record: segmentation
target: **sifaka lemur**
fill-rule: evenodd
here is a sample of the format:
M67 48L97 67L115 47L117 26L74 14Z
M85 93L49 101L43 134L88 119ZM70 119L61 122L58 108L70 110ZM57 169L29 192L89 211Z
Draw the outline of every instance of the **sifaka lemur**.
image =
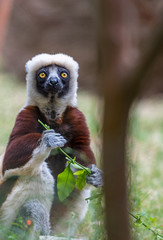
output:
M93 153L90 147L90 136L84 115L77 107L77 91L78 85L77 81L79 64L70 56L63 54L40 54L35 56L26 63L27 102L18 114L4 155L1 162L2 176L0 187L0 224L13 229L12 223L20 216L33 221L33 225L34 231L38 231L43 235L49 234L50 227L55 230L61 231L61 220L69 216L69 214L77 208L80 217L84 211L86 203L84 199L87 194L89 194L89 188L82 191L75 189L68 198L64 202L60 202L58 198L56 185L57 175L63 171L66 165L66 160L64 155L55 149L61 147L70 154L77 157L76 161L91 169L91 175L87 177L87 183L98 187L103 185L103 174L101 170L96 167L96 161ZM39 124L38 119L49 126L51 130L45 130L41 124Z

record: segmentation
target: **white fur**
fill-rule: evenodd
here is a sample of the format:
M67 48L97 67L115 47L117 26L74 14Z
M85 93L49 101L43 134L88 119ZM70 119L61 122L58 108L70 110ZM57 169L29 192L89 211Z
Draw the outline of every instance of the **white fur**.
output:
M0 209L0 221L1 225L5 224L5 227L10 227L18 212L20 208L27 200L32 199L37 199L43 204L49 214L54 196L54 179L47 164L44 160L49 156L51 149L46 147L46 146L42 141L39 147L36 148L33 152L32 157L29 162L22 167L9 170L6 171L4 176L3 181L12 176L20 176L14 188L5 201Z
M6 179L13 176L32 176L37 175L42 171L43 163L44 160L47 159L51 151L51 148L47 148L43 142L41 142L40 146L39 146L33 151L31 159L23 166L18 168L10 169L5 171L3 178Z
M43 204L49 214L50 211L53 199L54 191L54 180L52 176L51 175L46 163L43 163L42 170L38 175L32 176L31 177L27 176L20 176L16 184L16 185L12 191L8 196L6 201L3 204L0 210L0 223L6 227L9 228L16 217L18 213L20 208L25 202L26 201L30 199L37 199Z
M26 105L30 105L37 106L46 114L46 109L49 108L49 98L44 97L44 96L39 93L38 92L36 88L36 81L35 79L36 75L36 71L42 67L54 64L64 67L68 69L70 73L70 77L69 90L67 94L61 98L56 97L55 102L55 110L57 114L57 117L60 117L68 105L69 106L73 106L73 107L77 105L77 92L78 84L77 82L79 65L78 64L73 58L67 55L59 53L60 54L49 54L43 53L33 57L33 58L26 63L26 68L27 76L26 74L27 90L27 101Z

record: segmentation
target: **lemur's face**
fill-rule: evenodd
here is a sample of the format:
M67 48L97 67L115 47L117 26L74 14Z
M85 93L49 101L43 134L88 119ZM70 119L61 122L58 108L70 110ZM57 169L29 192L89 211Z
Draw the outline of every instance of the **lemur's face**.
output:
M48 65L50 66L43 67L36 71L36 83L37 89L39 92L40 93L46 97L48 97L49 92L50 93L55 94L59 94L56 96L60 97L64 96L68 91L69 89L70 73L66 68L55 65Z

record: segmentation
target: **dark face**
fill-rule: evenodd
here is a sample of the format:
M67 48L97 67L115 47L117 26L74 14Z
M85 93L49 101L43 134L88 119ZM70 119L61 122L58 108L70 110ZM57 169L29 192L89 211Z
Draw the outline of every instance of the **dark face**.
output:
M46 97L48 97L49 92L50 93L54 94L58 94L58 97L61 97L67 93L69 89L70 74L68 70L65 68L55 65L51 65L49 66L43 67L39 69L36 73L36 85L39 93L40 93Z

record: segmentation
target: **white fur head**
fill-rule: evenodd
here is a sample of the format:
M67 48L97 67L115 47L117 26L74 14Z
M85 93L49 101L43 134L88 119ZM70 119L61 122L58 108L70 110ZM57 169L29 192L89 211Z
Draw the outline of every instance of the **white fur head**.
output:
M67 55L59 53L60 54L49 54L43 53L38 55L37 55L27 62L25 66L26 71L27 93L27 105L29 105L38 106L46 115L46 111L45 109L49 108L48 104L49 100L50 99L48 99L38 92L36 85L36 71L41 68L44 67L51 65L57 65L65 68L69 70L70 74L69 90L68 93L59 99L55 98L55 104L54 108L57 113L58 118L63 112L67 106L76 106L77 102L77 92L78 84L77 82L79 65L78 64L73 58Z

